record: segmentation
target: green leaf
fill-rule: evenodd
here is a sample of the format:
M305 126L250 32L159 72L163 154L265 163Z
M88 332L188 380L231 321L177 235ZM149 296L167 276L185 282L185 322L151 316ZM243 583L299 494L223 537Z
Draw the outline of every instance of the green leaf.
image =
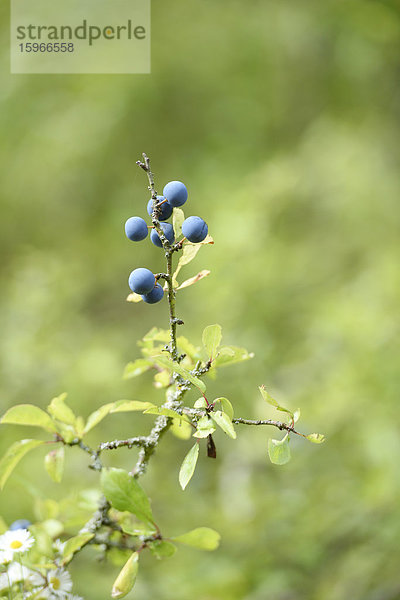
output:
M157 388L165 388L171 385L172 382L170 373L166 370L162 370L162 371L156 373L154 377L154 386Z
M198 419L197 426L197 430L193 434L194 437L200 438L204 438L208 437L208 435L212 434L215 430L214 422L206 415Z
M65 453L64 450L64 446L60 446L59 448L51 451L45 456L45 467L47 472L53 481L57 483L61 482L63 474L64 468L64 457Z
M197 360L201 358L200 348L195 346L184 336L179 336L177 339L177 344L180 351L184 353L193 360Z
M249 353L246 349L233 346L224 346L220 348L220 349L218 354L213 363L213 367L218 367L227 366L248 360L254 357L254 353Z
M207 402L205 398L201 397L202 398L197 399L194 404L194 408L200 409L201 408L206 408L207 406Z
M88 533L83 533L73 537L68 540L65 544L62 554L64 558L63 565L67 564L72 558L74 553L81 549L85 545L94 537L94 533Z
M183 210L177 207L173 209L173 216L172 220L173 224L173 228L176 241L182 234L182 225L185 219L184 212Z
M22 404L13 407L8 410L2 418L0 422L4 424L13 424L34 426L38 426L50 432L56 432L57 430L56 425L50 416L40 408L29 404Z
M155 407L155 405L149 402L138 401L134 400L132 401L126 400L122 400L112 403L115 405L111 408L110 413L126 412L137 411L144 411L153 407Z
M203 392L206 392L206 387L203 381L202 381L193 375L187 370L177 363L170 360L164 356L154 356L153 361L160 366L165 368L169 370L169 372L174 373L174 372L182 376L184 379L189 381L195 386Z
M153 405L153 406L145 410L143 414L153 414L158 415L165 416L181 420L182 421L190 423L189 417L185 414L180 414L175 411L171 409L162 407L158 407Z
M25 439L16 442L10 446L6 453L0 461L0 489L2 489L13 470L26 453L35 448L45 443L44 441L31 439Z
M214 530L210 528L204 527L200 527L186 533L182 535L171 538L177 542L203 550L212 551L218 548L220 541L221 537L219 533Z
M317 433L314 433L304 436L310 441L317 444L325 442L325 437L323 434Z
M170 339L170 334L169 330L162 329L155 327L154 327L142 338L144 343L145 342L151 342L155 341L168 342Z
M210 416L213 420L227 435L233 439L236 439L236 433L233 426L232 421L227 414L221 411L214 411L210 413Z
M214 403L218 402L221 404L223 412L225 412L231 420L233 419L234 415L234 411L233 407L231 403L228 399L224 397L220 397L215 400Z
M65 403L66 393L64 393L59 396L53 399L47 409L49 413L53 418L58 420L66 424L74 426L76 422L76 417L73 411Z
M179 439L183 439L185 440L190 439L193 429L190 423L185 422L175 418L172 419L172 424L170 428L171 433Z
M221 325L215 324L206 327L203 332L202 337L202 341L210 359L214 359L222 338L222 330Z
M287 433L282 440L268 439L268 452L270 460L273 464L282 465L288 463L291 457L290 449L289 444L289 437Z
M174 274L173 275L173 287L177 287L178 283L177 282L177 277L180 271L183 266L188 264L194 259L201 247L201 244L194 244L186 243L183 247L183 251Z
M111 597L117 599L125 597L132 589L135 583L137 576L139 565L139 554L135 551L130 557L123 567L113 585L112 590Z
M279 404L267 391L264 385L263 385L259 387L259 389L264 400L276 408L276 410L284 412L290 415L293 420L293 412L288 409L287 409L280 405Z
M149 500L144 491L135 478L123 469L112 468L102 470L101 479L102 489L105 496L115 509L122 511L127 511L135 515L141 521L153 523L154 521Z
M194 473L197 461L199 454L199 444L196 442L193 447L189 450L182 463L179 473L179 482L183 491L188 484Z
M92 429L97 425L109 414L111 410L115 405L114 401L113 403L108 403L102 406L98 409L90 414L87 420L84 430L84 434L88 433Z
M151 552L156 558L160 559L172 557L175 553L177 549L175 545L171 542L164 540L156 540L147 544Z
M301 412L300 408L299 408L295 410L293 414L293 420L294 424L297 423L300 418L301 414Z
M136 377L147 371L151 368L152 364L150 360L141 358L129 363L125 367L123 375L123 379L128 379Z

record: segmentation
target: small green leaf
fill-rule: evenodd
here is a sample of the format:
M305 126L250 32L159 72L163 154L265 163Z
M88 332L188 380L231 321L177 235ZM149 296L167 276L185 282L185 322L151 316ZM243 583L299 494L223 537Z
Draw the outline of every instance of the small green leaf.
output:
M245 361L250 359L254 357L254 353L249 353L246 349L233 346L224 346L220 348L220 349L218 354L213 363L213 366L217 367L228 366L236 363Z
M27 452L45 443L44 441L31 439L25 439L16 442L10 446L6 453L0 461L0 488L2 490L8 478L18 463Z
M317 444L325 442L325 437L323 434L317 433L313 433L306 436L304 437L310 441Z
M177 277L180 271L183 266L188 264L194 259L201 247L201 244L194 244L186 243L183 247L183 251L174 274L173 275L173 287L177 287L178 283L177 282Z
M180 414L175 411L171 409L162 407L158 407L153 405L153 406L145 410L143 414L152 414L170 417L173 418L190 423L189 417L185 414Z
M183 439L185 440L190 439L193 429L190 423L184 422L179 419L173 418L172 420L172 424L170 428L171 433L179 439Z
M175 234L175 239L179 240L178 239L182 234L182 225L185 219L183 210L177 207L173 209L173 218L172 218L174 234Z
M149 500L144 491L135 478L123 469L112 468L102 470L101 479L102 489L105 496L115 509L122 511L127 511L135 515L140 520L152 523L154 522Z
M102 406L98 409L90 414L87 420L84 430L84 434L88 433L92 429L96 426L109 414L111 410L115 405L114 401L113 403L108 403Z
M111 408L110 413L126 412L137 411L144 411L153 407L155 407L155 405L149 402L138 401L134 400L133 401L125 400L114 402L114 406Z
M220 325L216 324L205 327L202 336L202 341L205 348L210 359L214 359L216 355L217 349L219 348L222 337L222 329Z
M179 482L181 486L182 490L184 490L188 484L194 473L197 461L199 454L199 444L196 442L193 447L189 450L182 463L179 474Z
M135 583L137 576L139 565L139 554L136 552L134 552L127 561L122 569L119 574L113 585L111 596L113 599L117 599L125 597L132 589Z
M258 387L264 400L274 407L279 411L285 412L285 413L289 414L292 418L293 420L293 412L280 405L279 404L267 391L264 385Z
M210 528L204 527L200 527L186 533L182 535L171 538L177 542L203 550L212 551L218 548L220 541L221 537L219 533L214 530Z
M301 414L301 412L300 408L299 408L295 410L293 414L293 420L294 424L297 423L300 418Z
M198 419L197 426L197 430L193 434L194 437L200 438L204 438L208 437L208 435L212 434L215 430L214 422L206 415Z
M145 342L151 342L155 341L168 342L170 339L170 334L169 330L160 329L156 327L154 327L142 338L144 343Z
M56 425L50 416L40 408L29 404L22 404L13 407L8 410L2 418L0 422L4 424L13 424L34 426L38 426L50 432L56 432L57 430Z
M175 545L169 541L163 540L156 540L147 544L151 552L156 558L160 559L172 557L175 553L177 549Z
M270 439L268 441L268 452L270 460L273 464L282 465L288 463L291 457L290 449L289 444L289 437L287 433L282 440Z
M221 411L215 411L210 413L210 416L213 420L227 435L233 439L236 439L236 433L233 426L232 421L227 414Z
M221 404L223 412L225 412L231 420L233 419L234 415L234 411L233 407L231 403L228 399L224 397L220 397L215 400L214 403L218 402Z
M201 397L202 398L197 399L194 404L194 408L196 408L198 409L207 407L207 402L205 398Z
M206 392L206 387L203 381L202 381L193 375L187 370L177 363L170 360L164 356L154 356L153 361L160 366L167 369L171 373L176 373L182 376L184 379L189 381L195 386L203 392Z
M66 393L64 393L59 396L53 399L47 409L49 413L53 418L58 420L66 424L70 425L75 426L76 421L76 417L74 413L65 403Z
M59 448L51 451L47 454L44 461L46 470L49 475L53 481L57 483L61 482L63 474L64 468L64 446L60 446Z
M90 532L86 533L79 534L71 538L66 542L62 552L64 559L63 563L65 564L71 560L74 553L81 549L85 545L94 537L94 533L88 533Z
M123 379L128 379L136 377L147 371L151 368L152 364L150 360L141 358L129 363L125 367L123 375Z

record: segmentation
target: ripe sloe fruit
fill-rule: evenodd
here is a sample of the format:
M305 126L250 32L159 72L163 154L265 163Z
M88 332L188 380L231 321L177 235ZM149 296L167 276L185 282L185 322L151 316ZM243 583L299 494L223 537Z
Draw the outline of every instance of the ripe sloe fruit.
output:
M131 290L135 293L142 295L143 294L148 294L154 288L155 284L155 278L153 273L149 269L145 268L138 268L131 272L129 279L129 286Z
M126 221L125 226L125 231L126 235L130 240L135 241L140 241L146 238L148 234L148 228L146 222L140 217L131 217Z
M167 183L163 190L163 195L173 207L178 207L183 205L186 201L188 196L188 192L186 186L182 182L178 181L172 181Z
M142 297L143 301L150 304L154 304L158 302L163 298L164 294L163 288L160 284L156 284L156 285L148 294L142 295Z
M170 243L173 243L175 239L173 227L170 223L161 222L160 225L163 232L165 236ZM150 236L151 242L158 247L162 247L162 243L158 234L156 230L152 229Z
M160 208L160 213L159 220L165 221L166 220L171 216L173 209L172 205L168 202L164 202ZM152 215L153 205L153 201L154 200L150 199L147 205L147 211L150 217ZM165 200L164 196L157 196L157 199L159 203L164 201Z
M197 216L190 216L183 222L182 227L182 232L185 237L191 242L195 243L199 243L205 239L208 233L208 227L205 221L201 218Z

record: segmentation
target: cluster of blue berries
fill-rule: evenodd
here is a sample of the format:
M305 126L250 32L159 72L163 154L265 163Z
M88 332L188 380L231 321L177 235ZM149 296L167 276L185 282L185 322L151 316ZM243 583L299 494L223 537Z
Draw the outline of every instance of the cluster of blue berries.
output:
M181 181L171 181L164 187L162 196L157 196L159 211L160 226L164 235L170 244L174 243L175 239L173 226L166 221L171 217L174 207L179 207L186 203L188 195L186 186ZM152 304L159 302L163 297L164 293L161 285L157 283L154 275L148 268L138 268L131 272L129 279L129 287L135 293L140 295L145 302ZM156 230L148 226L145 220L140 217L135 216L129 218L125 224L125 234L132 241L141 241L147 237L149 228L151 229L150 240L156 246L162 248L162 242ZM196 216L186 218L182 225L183 236L192 243L200 243L205 239L208 233L208 226L204 220ZM147 205L147 211L150 217L153 211L153 199L150 199Z

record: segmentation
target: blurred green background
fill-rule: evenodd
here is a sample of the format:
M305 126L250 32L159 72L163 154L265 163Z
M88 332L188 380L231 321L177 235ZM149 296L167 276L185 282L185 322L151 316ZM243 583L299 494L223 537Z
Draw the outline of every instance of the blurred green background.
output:
M182 179L190 190L185 212L205 217L216 245L203 249L184 273L188 276L208 267L212 276L180 293L177 313L186 323L181 332L198 344L204 326L217 322L224 327L224 342L244 346L256 353L253 361L221 371L218 380L209 383L210 396L228 396L240 417L272 417L256 390L262 382L287 406L303 409L299 430L325 432L328 442L320 447L293 439L293 461L278 468L267 461L267 428L242 428L237 443L217 435L218 461L202 456L194 478L185 493L177 487L178 468L191 443L166 435L143 481L163 530L172 535L200 525L215 527L224 536L220 550L209 554L187 549L164 563L145 556L133 597L166 600L394 600L400 598L399 561L400 510L399 429L399 259L400 7L396 1L233 0L229 2L152 0L152 75L129 76L13 76L9 74L8 7L1 3L0 115L1 207L0 381L1 409L27 401L44 407L52 397L66 390L71 407L85 416L103 403L123 398L161 401L162 394L152 387L150 375L126 382L120 378L125 364L139 355L135 342L153 326L166 327L168 307L126 304L128 272L139 265L161 270L162 254L147 241L133 246L124 236L123 223L132 214L146 215L146 176L134 165L143 150L150 155L160 191L169 179ZM0 496L0 512L7 523L23 516L35 520L32 491L27 491L24 480L45 498L61 499L68 491L96 487L98 480L77 449L69 449L64 485L52 484L42 466L40 450L22 462ZM98 565L89 549L71 566L76 591L89 600L106 598L119 567ZM90 435L92 443L149 430L150 416L110 416ZM1 426L1 452L18 436L35 437L34 430ZM136 450L108 454L109 464L132 468Z

